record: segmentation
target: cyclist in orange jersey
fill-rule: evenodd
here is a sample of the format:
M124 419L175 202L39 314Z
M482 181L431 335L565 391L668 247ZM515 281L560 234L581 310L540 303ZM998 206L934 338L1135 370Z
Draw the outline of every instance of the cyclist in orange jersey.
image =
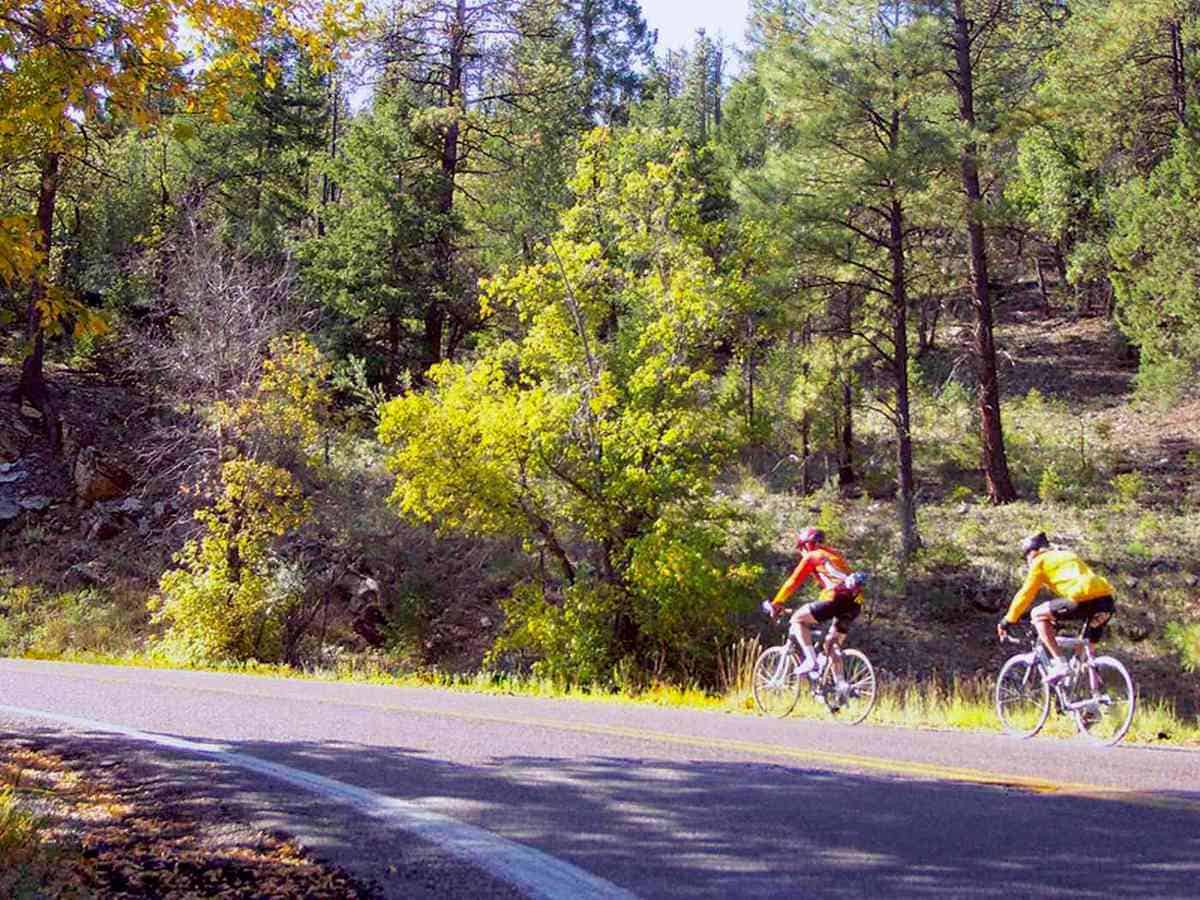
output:
M1014 597L1006 614L997 625L998 637L1003 640L1010 625L1015 624L1032 604L1043 586L1059 596L1034 608L1030 616L1041 640L1055 661L1047 673L1047 681L1054 682L1069 673L1069 666L1056 639L1053 626L1056 621L1087 620L1086 639L1093 644L1102 638L1107 624L1115 610L1112 586L1106 579L1095 573L1074 551L1052 549L1044 531L1023 540L1021 548L1029 567L1024 583Z
M797 671L803 675L813 670L817 663L811 637L811 626L832 620L832 625L825 639L825 652L829 653L835 640L841 645L845 641L849 625L862 610L862 575L854 573L840 552L824 544L824 533L819 529L807 526L797 534L796 549L802 553L799 563L771 601L763 602L764 610L773 617L777 617L782 606L801 584L811 576L821 584L821 590L818 601L804 605L795 611L791 617L789 631L793 643L804 657ZM840 665L835 672L841 681Z

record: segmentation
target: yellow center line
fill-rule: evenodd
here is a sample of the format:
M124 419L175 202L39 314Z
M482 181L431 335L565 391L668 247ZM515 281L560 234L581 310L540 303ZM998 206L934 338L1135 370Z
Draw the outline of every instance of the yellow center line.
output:
M1016 788L1038 794L1114 801L1145 807L1182 810L1200 813L1200 802L1182 798L1149 794L1131 789L1077 782L1059 781L1030 776L999 773L970 768L804 748L744 740L698 736L626 726L476 712L463 712L416 705L330 698L299 697L283 693L212 686L187 685L109 676L38 672L33 674L113 684L185 690L214 694L300 702L444 718L525 728L532 727L712 750L721 750L905 776L988 786Z

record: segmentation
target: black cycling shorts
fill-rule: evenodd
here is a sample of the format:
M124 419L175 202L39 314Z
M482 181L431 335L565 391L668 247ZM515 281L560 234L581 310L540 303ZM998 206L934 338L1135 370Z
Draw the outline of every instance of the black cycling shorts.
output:
M847 634L849 624L858 617L862 608L854 593L839 591L835 591L832 599L815 602L809 605L809 612L820 624L833 619L833 629L841 634Z
M1098 641L1103 637L1108 621L1115 612L1115 602L1111 596L1102 596L1091 600L1076 602L1063 598L1052 600L1049 604L1050 611L1056 621L1075 621L1088 620L1088 626L1085 635L1088 640L1094 642Z

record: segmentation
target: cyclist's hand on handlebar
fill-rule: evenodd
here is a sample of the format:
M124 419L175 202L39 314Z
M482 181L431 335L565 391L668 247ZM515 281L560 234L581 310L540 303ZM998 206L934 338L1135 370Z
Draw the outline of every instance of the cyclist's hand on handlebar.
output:
M1001 619L997 624L996 630L998 638L1001 643L1006 643L1011 641L1011 637L1009 633L1009 624L1006 619Z
M773 621L777 618L779 610L771 601L763 601L761 608L764 613L770 617Z

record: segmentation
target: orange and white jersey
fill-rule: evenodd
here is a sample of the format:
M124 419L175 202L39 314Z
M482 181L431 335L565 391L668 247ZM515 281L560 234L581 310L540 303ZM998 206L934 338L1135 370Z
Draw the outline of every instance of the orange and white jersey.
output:
M840 552L827 546L819 545L814 549L805 553L787 580L780 588L772 602L775 606L783 604L810 575L818 580L824 592L840 586L851 573L850 567Z

